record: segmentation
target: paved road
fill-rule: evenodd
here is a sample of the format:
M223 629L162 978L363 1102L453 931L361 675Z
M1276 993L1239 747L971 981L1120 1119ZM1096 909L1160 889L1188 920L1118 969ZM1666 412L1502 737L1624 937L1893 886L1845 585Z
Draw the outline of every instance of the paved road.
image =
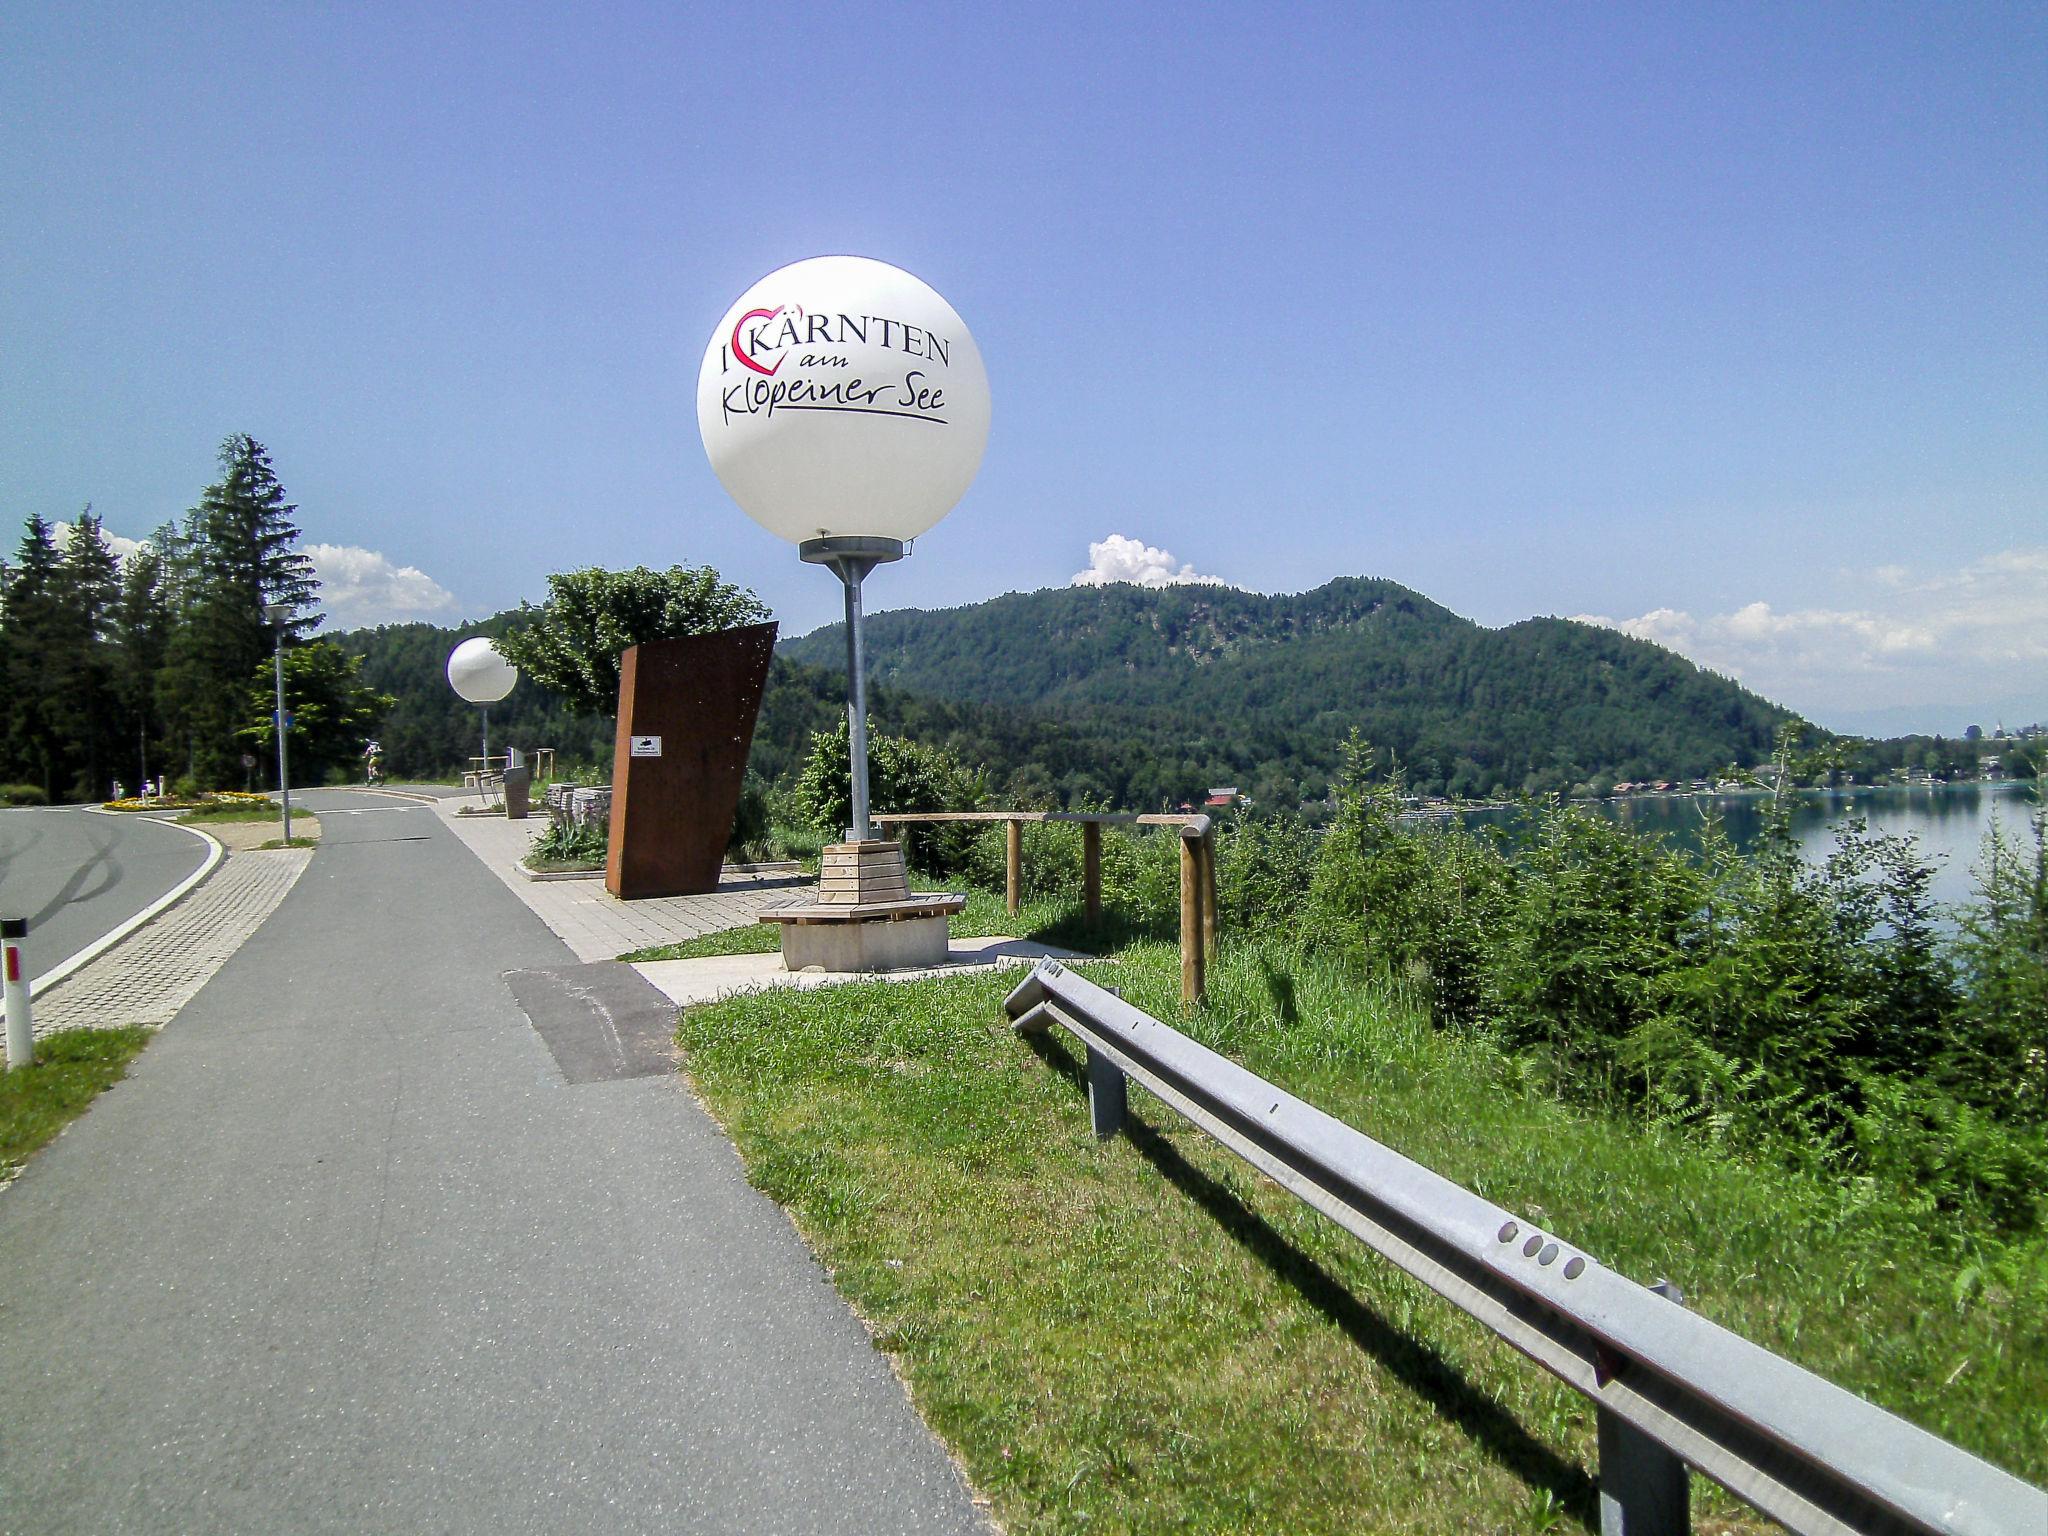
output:
M324 819L322 848L283 905L138 1061L134 1072L0 1194L0 1527L9 1532L948 1532L983 1530L949 1462L779 1210L747 1186L731 1147L673 1074L570 1084L509 994L506 971L572 965L574 956L422 807L330 791L306 796L314 809L384 809Z
M33 976L42 976L156 900L196 870L208 855L208 845L195 834L146 817L98 814L75 808L17 808L0 811L0 915L27 917L31 930L26 957Z

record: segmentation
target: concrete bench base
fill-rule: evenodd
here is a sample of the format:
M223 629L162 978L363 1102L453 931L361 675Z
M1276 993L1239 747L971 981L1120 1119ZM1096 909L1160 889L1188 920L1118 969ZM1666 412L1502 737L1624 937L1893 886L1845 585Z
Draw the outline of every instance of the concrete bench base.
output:
M832 973L861 973L927 967L944 963L948 955L948 919L965 906L965 896L949 895L860 904L817 904L773 909L759 915L758 921L782 924L782 954L785 968L792 972L817 969Z

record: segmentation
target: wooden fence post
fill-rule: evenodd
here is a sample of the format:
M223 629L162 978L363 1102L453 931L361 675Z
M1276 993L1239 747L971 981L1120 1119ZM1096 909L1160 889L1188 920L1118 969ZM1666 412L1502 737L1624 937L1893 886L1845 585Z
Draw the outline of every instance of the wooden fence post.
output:
M1021 820L1011 819L1006 822L1006 886L1007 910L1013 916L1020 911L1022 892L1022 864L1023 826Z
M1206 994L1206 970L1203 935L1199 839L1183 836L1178 839L1180 847L1180 939L1183 1001L1192 1007L1202 1005Z
M1091 925L1099 922L1101 913L1101 823L1092 821L1083 824L1085 907L1087 920Z
M1212 962L1218 958L1218 887L1215 834L1213 828L1202 840L1202 897L1204 937L1207 959Z

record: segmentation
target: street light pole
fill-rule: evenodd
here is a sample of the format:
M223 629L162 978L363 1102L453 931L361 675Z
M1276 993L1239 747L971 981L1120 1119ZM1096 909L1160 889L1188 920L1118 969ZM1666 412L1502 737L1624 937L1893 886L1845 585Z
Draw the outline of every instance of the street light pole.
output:
M276 707L274 720L278 750L278 769L281 789L283 840L287 848L291 841L291 810L282 660L282 646L285 624L290 614L290 606L283 604L266 605L265 614L274 627L274 660Z
M852 841L872 841L873 832L870 817L867 721L862 630L862 582L876 565L902 559L907 549L902 540L877 537L827 537L803 541L798 548L804 562L828 565L844 584L847 634L849 747L851 776Z

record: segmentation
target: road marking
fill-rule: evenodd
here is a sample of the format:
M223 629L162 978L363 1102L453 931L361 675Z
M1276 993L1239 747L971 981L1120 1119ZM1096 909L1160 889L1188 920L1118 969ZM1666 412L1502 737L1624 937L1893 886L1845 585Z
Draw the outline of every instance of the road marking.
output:
M407 805L399 806L360 808L326 808L311 810L307 813L320 817L352 815L413 813L430 809L427 805Z
M200 838L208 846L209 852L199 869L163 896L54 968L32 979L30 986L31 997L62 980L115 945L174 904L204 880L225 856L225 845L202 829L159 817L146 818L170 826ZM136 813L106 811L98 807L84 807L87 813L114 816L132 815Z

